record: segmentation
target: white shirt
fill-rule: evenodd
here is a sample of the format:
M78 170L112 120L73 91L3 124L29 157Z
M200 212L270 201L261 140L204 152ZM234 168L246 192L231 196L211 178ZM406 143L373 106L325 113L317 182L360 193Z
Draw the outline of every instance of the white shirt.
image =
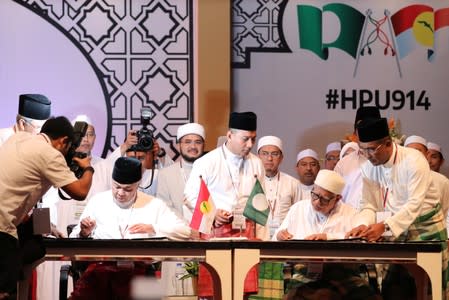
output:
M373 166L368 160L363 164L361 169L363 180L361 210L355 223L368 225L376 222L376 211L388 211L393 215L385 220L396 238L402 233L420 216L432 210L440 201L440 195L433 181L428 162L422 154L414 149L401 147L393 143L393 152L388 162L383 165L377 166ZM388 194L387 200L384 206L383 202L386 194Z
M193 167L184 192L188 202L191 207L195 207L200 185L200 177L201 175L210 192L216 208L232 212L237 204L241 205L245 205L255 183L255 175L263 185L265 173L262 162L258 157L251 153L244 159L233 154L228 150L226 146L221 146L211 151L194 162Z
M327 239L343 239L346 233L352 229L352 220L356 213L355 209L341 201L337 202L334 208L327 217L322 214L315 211L311 200L308 199L295 203L290 209L286 217L281 225L274 235L272 239L277 241L277 233L282 230L287 229L288 232L293 235L293 239L303 239L313 234L323 233L327 233Z
M91 198L81 216L80 220L89 217L96 221L96 226L91 236L95 239L110 239L133 238L149 238L150 234L131 234L126 230L133 225L141 223L146 224L151 224L156 232L155 236L160 237L168 237L174 239L189 239L191 230L183 220L177 217L175 213L169 209L163 201L159 199L141 192L138 192L137 200L133 205L127 208L122 208L117 205L113 199L112 191L110 190L98 194ZM80 225L78 224L73 230L70 237L79 237Z
M300 182L299 181L299 186L298 199L304 200L307 199L311 199L311 193L310 193L313 188L314 184L310 185L305 185Z
M186 182L189 177L193 164L188 162L181 158L181 161L175 163L169 166L159 170L157 184L157 197L165 201L168 206L182 216L190 221L191 217L191 213L187 209L183 209L184 191L185 186Z
M262 162L258 157L250 153L244 158L238 156L230 152L225 145L223 145L211 151L194 162L192 170L184 191L187 202L191 209L195 207L200 187L200 177L201 175L211 195L211 197L216 208L225 210L232 213L236 207L244 208L247 200L254 186L257 176L263 188L265 173ZM263 239L267 239L269 235L268 226L262 227L256 223L256 237Z
M346 183L342 193L342 201L347 204L351 205L353 207L358 211L360 210L360 204L362 193L362 182L361 165L367 160L356 151L347 155L340 160L335 166L334 171L341 175L344 179Z
M283 172L278 172L278 174L272 177L265 176L265 194L270 206L270 214L268 219L268 223L270 227L270 232L279 227L287 214L291 206L298 201L299 181L295 178Z

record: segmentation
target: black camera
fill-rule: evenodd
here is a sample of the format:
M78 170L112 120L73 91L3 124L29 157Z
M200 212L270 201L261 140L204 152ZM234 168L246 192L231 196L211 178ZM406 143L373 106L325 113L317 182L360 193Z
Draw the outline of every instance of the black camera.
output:
M74 173L77 178L81 177L83 173L83 169L73 160L74 157L83 158L87 157L87 153L77 152L76 153L76 149L80 146L82 140L85 135L89 125L85 122L81 122L77 121L74 126L74 135L71 146L68 151L66 156L65 156L67 164L72 172Z
M137 151L149 151L153 149L154 142L153 139L153 132L147 127L150 123L151 119L151 110L147 108L142 108L141 111L141 123L143 127L139 130L136 132L137 140L138 138L137 144L133 146L136 152Z

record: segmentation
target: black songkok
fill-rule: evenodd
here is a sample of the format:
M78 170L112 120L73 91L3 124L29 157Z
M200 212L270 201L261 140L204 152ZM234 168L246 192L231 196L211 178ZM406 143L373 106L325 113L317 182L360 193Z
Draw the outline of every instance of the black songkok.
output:
M142 176L141 162L137 159L129 157L121 157L116 160L113 171L112 176L113 180L119 183L124 184L131 184L137 182L141 180Z
M19 105L18 114L31 119L40 120L46 120L50 117L51 111L51 102L46 96L38 94L23 94L19 96Z
M358 137L360 142L369 142L376 141L389 136L388 122L386 118L380 118L378 119L366 119L361 121L357 126Z
M238 129L248 131L256 131L257 129L257 117L255 113L253 112L233 112L230 114L229 123L229 128L236 129Z
M374 106L367 106L365 107L361 107L357 110L356 115L356 117L354 123L354 128L356 127L358 122L368 118L377 119L381 118L380 112L378 108Z

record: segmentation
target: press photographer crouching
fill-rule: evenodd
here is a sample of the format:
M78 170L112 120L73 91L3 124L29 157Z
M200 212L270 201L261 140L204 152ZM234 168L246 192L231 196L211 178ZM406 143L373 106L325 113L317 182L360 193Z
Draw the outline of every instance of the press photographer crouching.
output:
M76 157L72 158L83 171L81 176L78 180L68 166L65 157L71 147L74 136L74 129L68 119L64 117L55 117L46 121L42 127L40 134L34 135L27 132L19 132L15 134L4 143L0 149L0 285L0 299L13 299L22 264L29 263L43 256L46 250L39 246L39 240L35 243L35 235L27 230L21 232L28 233L28 236L22 236L18 231L18 227L24 227L33 216L33 209L47 190L52 186L60 188L72 198L78 200L84 200L91 186L93 169L90 165L90 158L81 159Z

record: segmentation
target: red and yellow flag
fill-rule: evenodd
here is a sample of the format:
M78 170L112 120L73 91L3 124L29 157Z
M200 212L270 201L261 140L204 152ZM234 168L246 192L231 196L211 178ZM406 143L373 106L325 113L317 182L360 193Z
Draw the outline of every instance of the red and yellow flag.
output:
M215 215L215 207L209 191L203 179L201 177L200 182L200 187L198 197L190 224L190 228L197 230L202 233L206 234L210 234Z

